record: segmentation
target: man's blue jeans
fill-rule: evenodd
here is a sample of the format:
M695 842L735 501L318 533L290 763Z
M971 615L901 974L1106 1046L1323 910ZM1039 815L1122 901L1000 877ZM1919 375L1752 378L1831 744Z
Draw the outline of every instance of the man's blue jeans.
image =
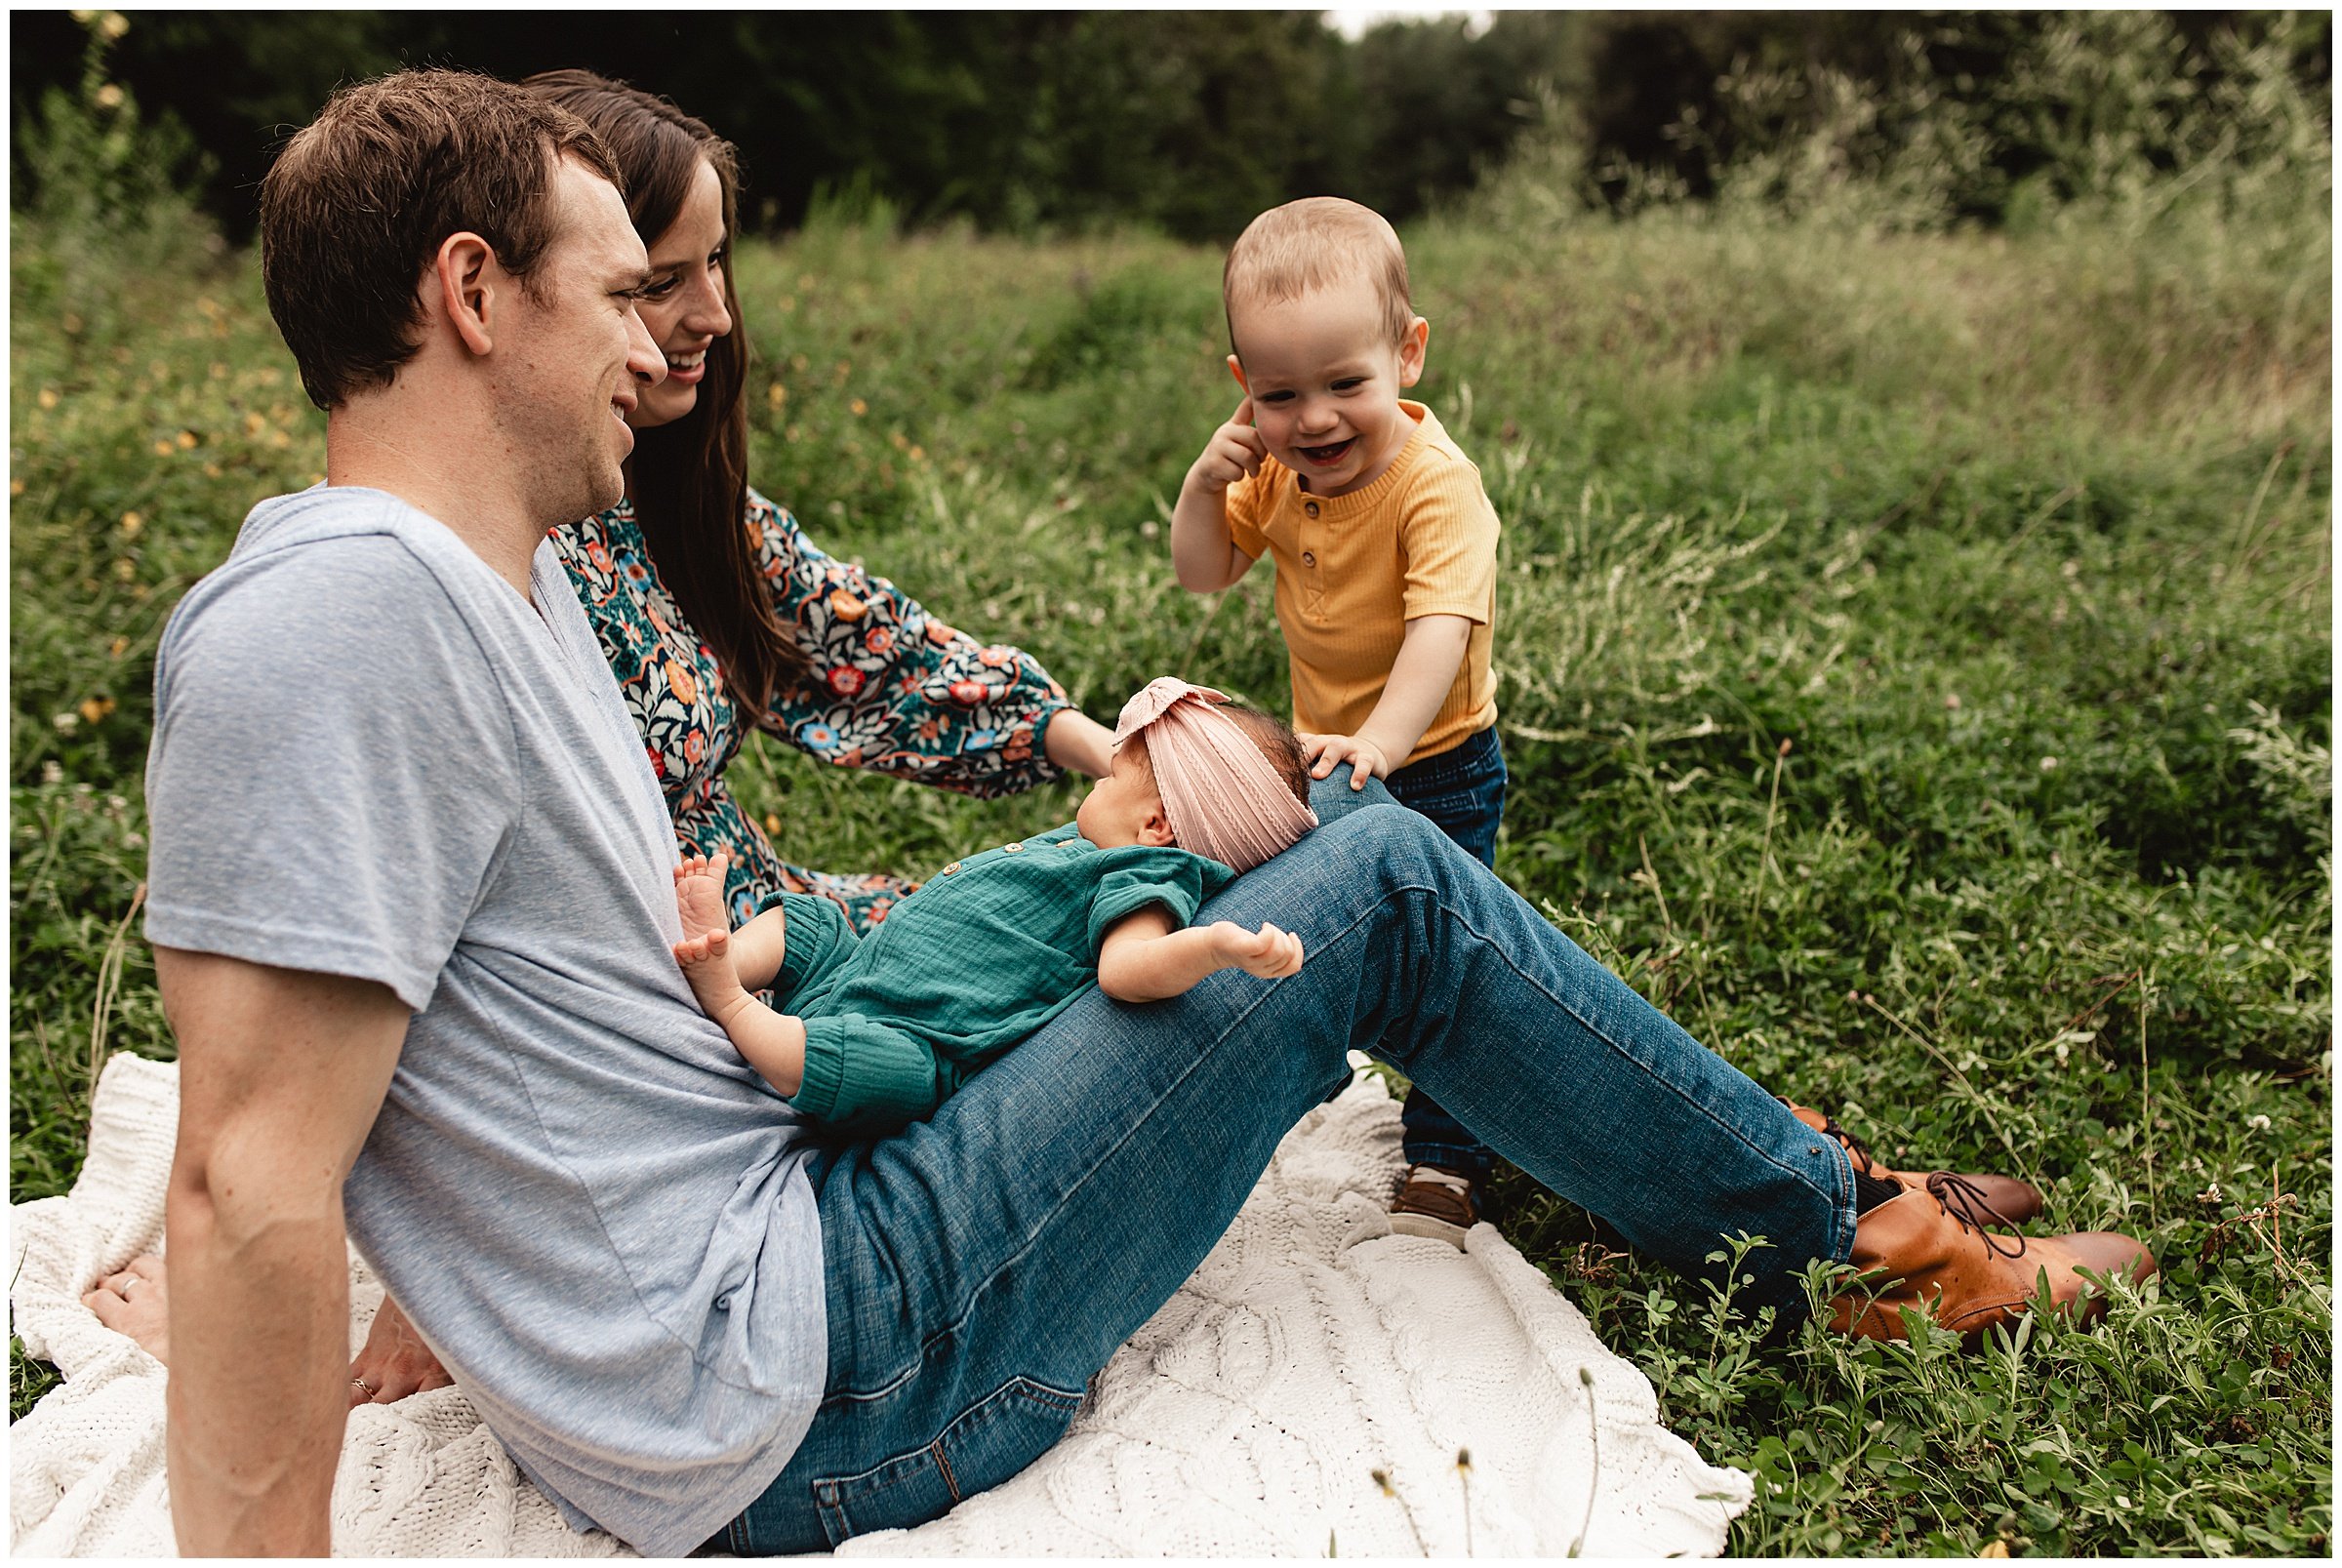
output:
M882 1142L844 1146L825 1166L821 1195L829 1317L828 1392L809 1431L781 1476L710 1546L757 1555L824 1549L854 1534L921 1523L1026 1467L1061 1435L1094 1372L1170 1297L1223 1234L1285 1133L1345 1075L1352 1047L1384 1055L1541 1184L1605 1218L1644 1252L1690 1275L1715 1272L1703 1260L1724 1233L1749 1230L1774 1243L1743 1300L1801 1313L1804 1262L1848 1257L1854 1226L1852 1172L1842 1152L1591 959L1435 827L1374 786L1353 795L1341 768L1313 795L1325 825L1209 903L1198 919L1273 920L1305 941L1305 969L1275 984L1224 970L1178 998L1133 1007L1093 991L975 1078L929 1121Z

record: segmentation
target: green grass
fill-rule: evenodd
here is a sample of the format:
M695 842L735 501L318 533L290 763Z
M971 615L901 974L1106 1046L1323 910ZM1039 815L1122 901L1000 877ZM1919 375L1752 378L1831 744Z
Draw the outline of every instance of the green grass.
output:
M1506 524L1496 662L1514 785L1498 869L1561 927L1757 1079L1871 1133L1888 1162L2008 1170L2044 1186L2051 1228L2121 1228L2150 1242L2164 1271L2089 1334L2039 1323L1982 1351L1847 1343L1809 1329L1773 1350L1732 1304L1602 1246L1587 1218L1512 1174L1499 1182L1505 1227L1652 1377L1671 1424L1765 1483L1731 1541L1744 1553L2322 1553L2330 1528L2330 249L2057 227L2029 238L1900 237L1654 212L1622 225L1491 211L1408 234L1433 350L1423 393L1480 462ZM1186 462L1235 399L1220 361L1216 257L1143 238L1028 246L953 231L904 239L832 223L784 245L743 246L742 292L758 351L755 476L828 546L904 583L951 623L1030 649L1100 717L1149 675L1174 669L1283 707L1285 671L1264 573L1214 600L1174 587L1162 531ZM171 1054L136 920L152 650L169 605L223 553L244 507L319 470L322 434L266 322L251 259L182 246L171 276L126 275L20 221L12 281L12 1182L18 1202L66 1187L79 1162L90 1081L106 1049ZM983 804L822 767L760 740L733 777L801 863L911 872L1070 816L1070 787ZM47 1384L17 1356L12 1413Z

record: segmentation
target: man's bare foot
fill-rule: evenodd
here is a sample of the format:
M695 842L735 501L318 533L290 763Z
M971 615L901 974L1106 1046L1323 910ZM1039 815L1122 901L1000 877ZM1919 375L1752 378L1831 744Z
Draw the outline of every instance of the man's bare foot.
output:
M135 1258L120 1271L102 1276L82 1299L103 1325L133 1340L158 1361L168 1365L168 1294L166 1266L161 1258L150 1254Z

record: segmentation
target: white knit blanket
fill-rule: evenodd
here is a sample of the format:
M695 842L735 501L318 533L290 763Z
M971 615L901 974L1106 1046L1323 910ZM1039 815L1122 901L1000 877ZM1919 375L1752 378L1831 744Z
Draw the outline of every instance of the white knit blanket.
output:
M1103 1369L1065 1440L1019 1477L918 1529L857 1538L841 1555L1714 1555L1752 1493L1748 1475L1711 1466L1660 1425L1647 1380L1597 1343L1581 1313L1486 1224L1471 1232L1468 1251L1390 1233L1382 1211L1399 1167L1396 1108L1370 1075L1294 1129L1226 1236L1190 1280ZM12 1549L17 1555L148 1556L173 1553L165 1479L163 1367L96 1320L77 1299L97 1276L158 1245L177 1109L177 1067L118 1054L106 1065L96 1097L89 1158L70 1194L13 1207L13 1326L28 1349L66 1376L9 1434ZM452 1388L352 1413L333 1499L335 1545L343 1555L626 1555L607 1534L571 1532ZM352 1256L352 1352L383 1293Z

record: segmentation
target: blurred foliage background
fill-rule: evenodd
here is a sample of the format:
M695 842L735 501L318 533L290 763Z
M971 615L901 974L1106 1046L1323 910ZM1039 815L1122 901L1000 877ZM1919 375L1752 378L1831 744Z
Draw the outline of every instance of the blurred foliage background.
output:
M825 192L876 198L916 223L964 215L986 229L1019 234L1135 225L1191 241L1226 241L1263 208L1301 194L1346 194L1401 222L1481 181L1527 135L1567 140L1591 193L1616 208L1663 191L1711 196L1739 158L1867 105L1867 118L1839 150L1860 171L1956 128L1941 215L1995 222L2076 189L2120 162L2170 170L2201 151L2174 136L2173 108L2232 86L2235 49L2281 37L2282 62L2310 97L2329 94L2331 17L2214 11L2113 15L2079 34L2061 13L1531 12L1382 22L1352 39L1311 12L133 12L110 71L150 112L182 125L205 153L175 172L234 241L250 234L257 182L282 134L306 121L336 84L409 64L457 64L509 77L559 66L586 66L665 93L738 141L749 176L747 210L765 230L795 228ZM62 11L12 14L11 86L16 123L81 78L86 27ZM11 169L20 189L44 176L19 149Z

